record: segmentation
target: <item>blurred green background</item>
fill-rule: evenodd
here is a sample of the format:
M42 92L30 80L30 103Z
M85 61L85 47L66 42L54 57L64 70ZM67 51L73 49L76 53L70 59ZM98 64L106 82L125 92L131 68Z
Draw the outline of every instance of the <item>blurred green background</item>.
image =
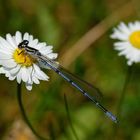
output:
M46 42L49 44L54 46L54 52L58 52L59 56L58 61L71 72L79 76L83 79L91 83L102 91L103 95L101 101L109 110L115 114L117 114L117 110L120 100L121 93L124 86L125 79L127 72L127 67L125 57L118 57L117 53L113 48L113 40L109 39L112 32L112 28L116 26L121 21L127 22L139 20L140 12L140 2L137 0L120 0L116 1L106 0L38 0L30 0L26 1L22 0L0 0L0 34L3 38L8 33L14 34L18 29L21 33L28 32L32 34L42 42ZM77 140L71 128L71 124L66 111L66 107L64 99L64 94L66 95L69 108L70 116L74 129L79 140L140 140L140 87L139 85L140 67L138 63L133 69L126 91L125 99L122 105L121 112L122 116L119 124L115 124L112 122L98 109L88 100L69 84L52 71L48 70L43 70L51 77L49 82L40 81L42 82L38 85L34 85L31 92L27 91L24 85L22 86L24 107L33 126L38 133L44 137L49 137L53 140ZM9 81L4 75L0 75L0 139L17 140L35 140L35 138L30 138L33 133L26 133L23 131L29 128L25 125L23 125L22 118L19 108L16 95L16 81Z

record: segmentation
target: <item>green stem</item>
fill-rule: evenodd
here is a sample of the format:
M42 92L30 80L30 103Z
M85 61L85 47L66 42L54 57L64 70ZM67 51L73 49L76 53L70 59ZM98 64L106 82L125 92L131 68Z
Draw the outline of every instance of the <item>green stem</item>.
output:
M124 100L125 100L126 90L128 84L132 73L132 70L133 66L129 66L127 72L125 79L123 88L121 94L118 106L117 111L117 115L119 119L121 119L122 107Z
M26 123L32 131L36 137L40 140L49 140L47 139L46 139L39 135L32 126L28 118L24 109L24 107L22 101L22 97L21 84L17 84L17 98L20 109L22 116Z
M64 93L64 98L66 111L67 115L70 125L72 131L74 135L76 140L80 140L79 139L73 126L70 114L67 100L66 95Z
M123 103L125 99L126 91L128 84L129 83L132 72L133 66L129 66L127 70L127 72L125 78L124 85L121 92L120 99L118 104L117 113L117 117L118 117L120 121L121 123L121 121L122 115L121 117L122 113L122 109ZM115 125L114 129L113 130L113 134L112 132L114 139L114 140L118 140L118 136L119 130L121 124L120 122L120 124L120 125Z

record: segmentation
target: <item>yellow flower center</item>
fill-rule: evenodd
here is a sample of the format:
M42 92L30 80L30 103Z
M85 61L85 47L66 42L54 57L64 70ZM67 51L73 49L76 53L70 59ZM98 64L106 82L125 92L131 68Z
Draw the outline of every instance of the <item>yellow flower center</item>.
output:
M33 65L33 64L36 60L30 56L31 55L26 54L24 49L20 49L18 47L14 52L13 57L14 59L17 63L22 65L23 66L29 67L29 66Z
M129 40L132 45L136 48L140 49L140 30L138 31L136 31L132 33L129 37Z

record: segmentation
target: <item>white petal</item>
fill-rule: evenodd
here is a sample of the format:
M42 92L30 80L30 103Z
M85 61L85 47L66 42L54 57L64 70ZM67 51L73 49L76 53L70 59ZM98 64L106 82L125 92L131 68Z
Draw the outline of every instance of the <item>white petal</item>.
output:
M11 47L13 47L15 50L17 47L17 46L15 41L11 35L9 34L6 35L6 40L10 43Z
M121 55L125 55L129 53L129 50L126 49L122 51L118 54L121 56Z
M0 74L4 74L5 72L4 68L2 67L0 67Z
M21 69L20 69L17 75L17 81L20 85L22 77L22 73Z
M135 23L129 23L128 26L131 32L133 32L137 30L140 30L140 26L136 26Z
M128 61L127 63L130 67L133 63L132 61Z
M12 59L13 58L11 54L6 54L4 51L3 53L0 49L0 58L1 60L6 59Z
M6 77L10 77L10 73L6 72L5 75Z
M4 38L0 37L0 48L3 49L8 52L12 52L15 48L12 47L11 44L8 43Z
M27 68L29 75L31 75L33 68L32 66L28 67Z
M34 76L33 75L32 79L35 84L40 84L40 81Z
M17 63L12 59L7 59L9 60L4 60L2 61L2 65L7 68L13 68L17 66Z
M28 73L29 75L28 74L28 79L27 83L33 84L32 78L33 68L32 66L31 66L27 68Z
M114 32L111 36L111 38L116 39L118 39L124 41L128 40L128 35L124 33L123 33L117 29L115 27Z
M17 31L15 35L15 37L16 45L17 45L22 42L22 36L21 32Z
M140 22L137 21L134 23L136 30L140 30Z
M15 76L9 75L9 78L8 79L12 81L17 77Z
M50 53L52 53L53 49L52 51L53 46L46 46L48 47L43 47L39 50L42 54L46 55Z
M28 82L26 83L33 84L33 81L31 75L30 75L28 79Z
M22 75L22 79L25 83L26 82L28 81L28 77L29 75L27 69L24 67L21 68L22 73L21 71Z
M32 42L33 40L33 36L31 35L29 35L29 42Z
M19 71L21 67L21 65L17 65L17 66L9 71L12 75L16 75Z
M115 42L114 45L116 48L118 47L122 48L120 47L124 48L127 48L131 45L127 42L119 41L117 42Z
M130 30L122 21L118 27L120 31L128 35L132 32Z
M29 42L29 46L33 47L33 48L37 45L38 41L38 39L35 39Z
M30 84L26 83L26 87L30 92L32 89L32 84Z
M56 59L58 55L57 53L51 53L46 56L51 59Z
M27 33L25 33L23 37L23 40L29 40L29 34Z
M47 51L52 50L53 46L45 46L47 45L43 46L40 48L40 51L44 51L49 50Z
M40 50L46 46L46 43L42 42L43 43L39 43L34 47L38 50Z
M35 75L36 75L38 79L42 80L46 80L46 81L50 78L42 71L41 70L36 64L32 65L34 66Z

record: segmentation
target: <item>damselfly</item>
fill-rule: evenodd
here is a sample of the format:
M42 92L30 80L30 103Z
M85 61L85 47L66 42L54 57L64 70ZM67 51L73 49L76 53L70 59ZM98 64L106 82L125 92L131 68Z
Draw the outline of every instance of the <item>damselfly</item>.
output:
M24 49L27 54L32 56L32 57L36 58L39 63L41 63L46 66L50 68L54 71L64 79L68 82L74 87L78 90L86 97L91 100L94 104L104 112L106 116L110 118L110 119L116 123L118 122L116 116L114 115L110 112L102 105L98 102L95 96L91 96L89 93L90 88L94 93L96 95L100 94L100 91L98 89L87 82L83 80L82 80L76 76L69 72L59 64L56 62L50 59L46 56L45 56L42 54L36 49L29 46L28 47L29 41L27 40L23 40L18 46L18 48Z

